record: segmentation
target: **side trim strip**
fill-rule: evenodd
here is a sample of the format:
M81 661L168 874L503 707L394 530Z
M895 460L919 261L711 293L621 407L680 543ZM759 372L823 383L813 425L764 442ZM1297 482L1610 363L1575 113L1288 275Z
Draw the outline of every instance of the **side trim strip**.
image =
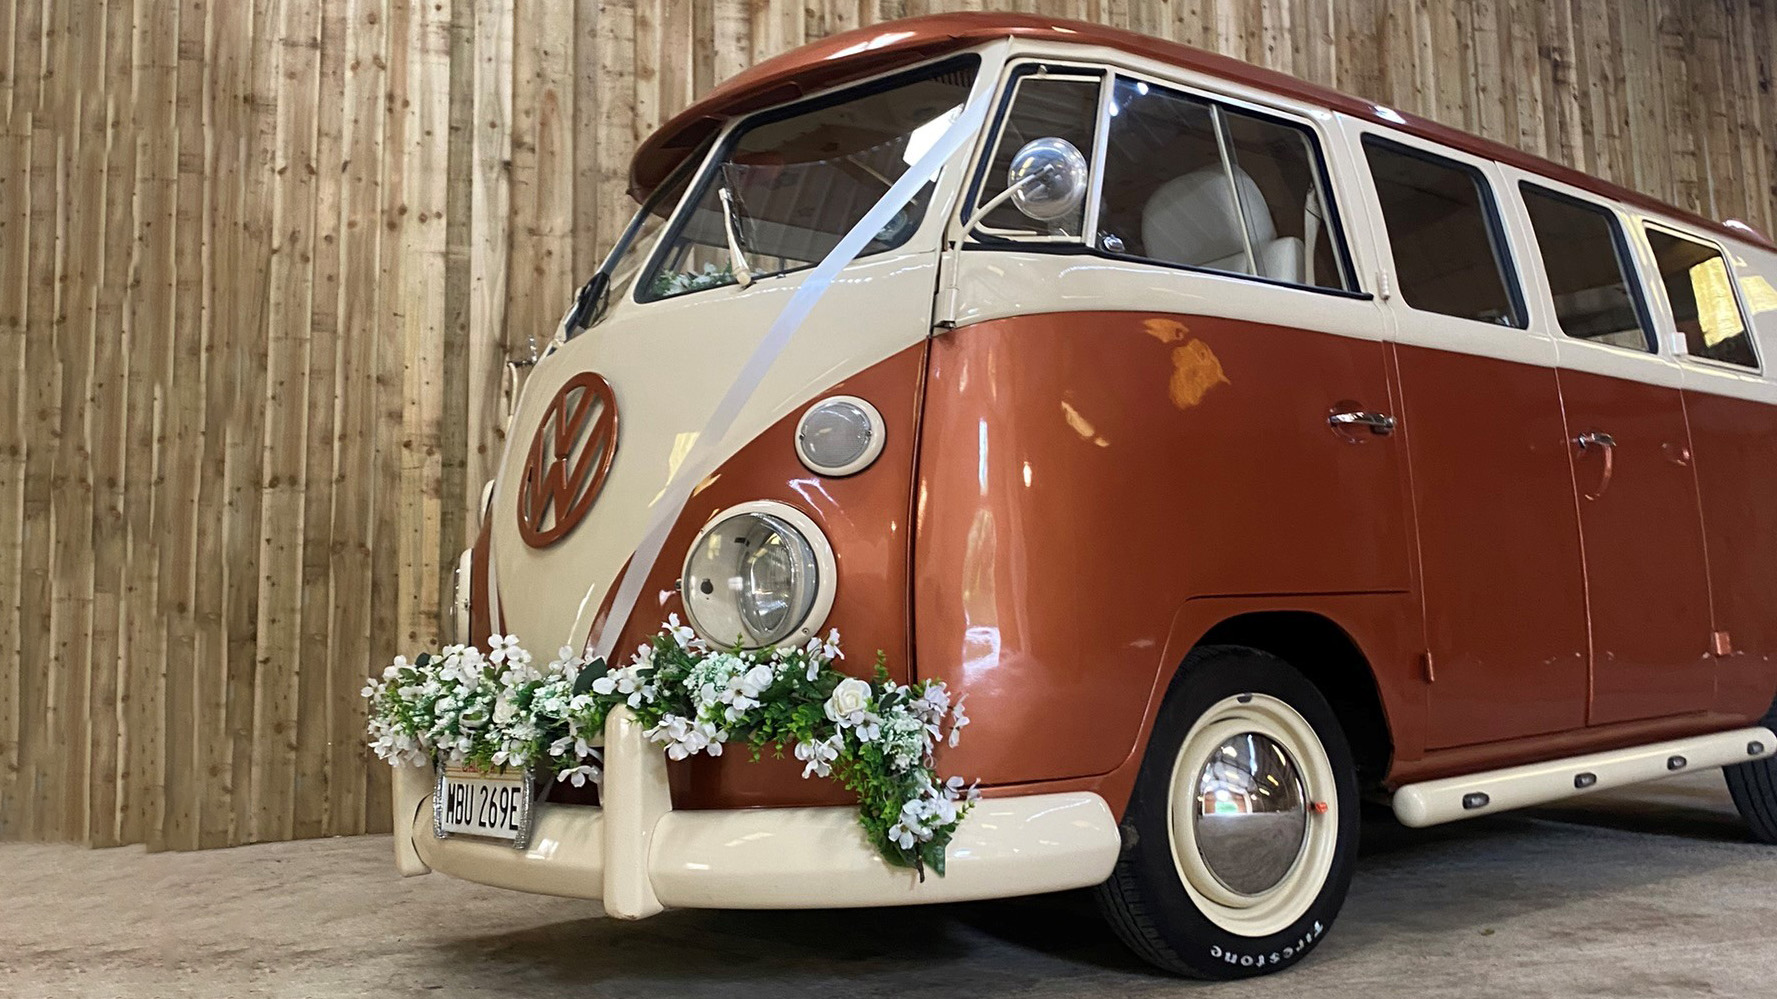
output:
M1599 790L1650 781L1683 771L1719 767L1777 755L1777 734L1767 727L1748 728L1406 785L1396 791L1391 805L1398 819L1407 826L1417 828L1559 800Z

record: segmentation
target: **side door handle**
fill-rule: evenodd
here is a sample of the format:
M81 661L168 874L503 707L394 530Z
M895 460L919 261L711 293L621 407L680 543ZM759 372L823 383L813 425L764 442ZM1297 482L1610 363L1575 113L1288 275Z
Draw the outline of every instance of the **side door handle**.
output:
M1336 430L1348 428L1367 427L1374 435L1386 435L1392 432L1396 424L1395 418L1387 414L1362 411L1333 412L1328 418L1328 425Z
M1595 450L1602 454L1604 464L1599 485L1596 491L1583 494L1587 500L1595 500L1600 499L1610 485L1614 469L1614 450L1617 444L1613 436L1605 432L1589 431L1579 435L1574 439L1574 443L1582 455Z

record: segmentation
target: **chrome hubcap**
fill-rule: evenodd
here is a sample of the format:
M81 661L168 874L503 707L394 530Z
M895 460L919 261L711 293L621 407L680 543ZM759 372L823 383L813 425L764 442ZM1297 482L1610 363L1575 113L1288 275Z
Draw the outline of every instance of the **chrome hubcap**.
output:
M1278 742L1258 732L1245 732L1223 740L1197 773L1195 806L1192 810L1196 846L1204 864L1219 883L1231 892L1251 898L1280 885L1300 859L1307 836L1310 809L1296 762Z

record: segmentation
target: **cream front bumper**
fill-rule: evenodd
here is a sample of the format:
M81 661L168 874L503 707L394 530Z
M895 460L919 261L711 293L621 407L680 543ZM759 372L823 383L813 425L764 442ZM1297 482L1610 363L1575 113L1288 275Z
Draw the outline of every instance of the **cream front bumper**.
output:
M864 837L851 807L814 807L673 811L663 753L643 740L641 726L622 708L607 721L602 807L538 804L526 850L461 836L438 840L432 831L431 773L419 768L397 768L393 798L397 867L406 875L437 871L484 884L544 894L601 899L608 915L640 919L668 907L760 909L907 905L1025 895L1095 885L1108 878L1120 848L1120 834L1109 807L1098 795L1082 792L984 799L979 801L948 846L946 875L925 877L886 863Z

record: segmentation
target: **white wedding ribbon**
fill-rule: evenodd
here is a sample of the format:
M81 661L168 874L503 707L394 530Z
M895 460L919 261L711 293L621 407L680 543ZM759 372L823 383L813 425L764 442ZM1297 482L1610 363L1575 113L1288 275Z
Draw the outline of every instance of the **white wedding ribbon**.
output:
M963 110L938 140L912 165L809 273L784 306L712 412L687 455L654 503L639 544L622 575L603 625L592 646L595 655L608 661L672 528L699 483L716 470L724 456L717 450L734 422L796 332L837 276L966 142L974 136L986 118L995 77L984 72L978 75Z

